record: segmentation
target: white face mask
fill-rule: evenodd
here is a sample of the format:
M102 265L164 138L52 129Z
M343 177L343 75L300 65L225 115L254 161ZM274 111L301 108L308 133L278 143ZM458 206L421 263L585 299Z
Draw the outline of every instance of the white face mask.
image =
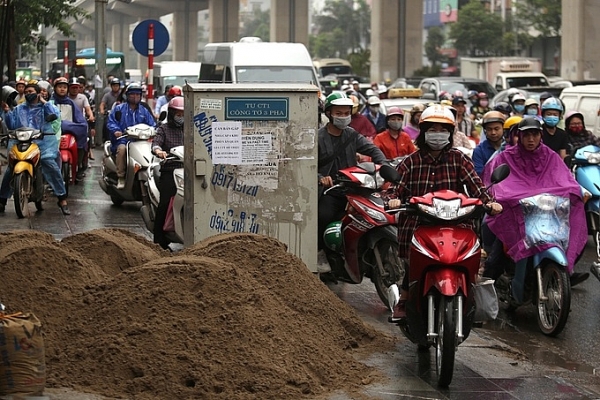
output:
M339 129L345 129L350 124L351 120L351 116L346 116L348 117L333 117L333 122L332 120L333 125L337 127Z
M445 147L450 143L449 141L450 133L446 131L441 132L425 132L425 142L433 151L441 150Z
M388 124L391 129L398 131L402 128L402 122L398 121L389 121Z

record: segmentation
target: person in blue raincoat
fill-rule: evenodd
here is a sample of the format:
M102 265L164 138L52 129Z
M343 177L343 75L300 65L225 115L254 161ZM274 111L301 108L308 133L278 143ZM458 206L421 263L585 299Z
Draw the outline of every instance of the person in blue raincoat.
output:
M111 151L115 158L117 169L118 180L117 189L123 189L125 186L125 179L127 168L127 144L130 140L126 137L121 137L128 127L138 124L143 123L153 127L156 125L152 112L147 108L140 105L142 94L142 86L136 83L132 83L127 88L125 92L126 102L116 105L111 112L109 116L107 125L111 142Z
M60 112L61 122L61 129L62 133L70 132L76 137L78 152L78 165L83 166L83 159L88 150L88 123L82 111L68 96L68 79L64 77L59 77L53 81L54 88L54 92L51 98ZM77 174L77 180L83 179L85 167L79 167Z
M30 82L25 86L25 102L10 110L7 104L3 103L0 115L4 120L8 129L13 130L24 127L28 127L39 130L45 133L54 133L51 122L47 122L48 115L55 115L59 118L59 110L52 104L44 99L40 93L41 89L37 84ZM67 204L67 194L57 160L58 147L56 135L45 135L34 142L40 147L42 171L44 177L58 198L58 205L64 215L70 214ZM13 168L8 167L5 172L0 190L0 212L4 212L7 200L12 194L10 183ZM12 138L7 145L9 150L18 142Z

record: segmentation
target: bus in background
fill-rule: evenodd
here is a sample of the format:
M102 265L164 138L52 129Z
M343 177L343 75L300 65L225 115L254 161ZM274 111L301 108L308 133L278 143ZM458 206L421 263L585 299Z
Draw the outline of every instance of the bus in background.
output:
M94 48L86 48L78 52L73 59L70 60L70 64L69 77L75 77L84 76L87 80L92 80L94 76L95 70L96 57ZM125 69L125 58L123 52L113 52L111 49L107 49L106 60L106 75L112 75L118 78L124 83L126 78ZM63 60L55 59L50 62L49 78L52 80L65 75Z

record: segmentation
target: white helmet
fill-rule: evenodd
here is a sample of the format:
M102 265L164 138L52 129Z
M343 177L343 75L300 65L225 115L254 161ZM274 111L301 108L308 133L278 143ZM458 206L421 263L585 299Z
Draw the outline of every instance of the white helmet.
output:
M428 129L430 125L434 123L438 123L443 125L447 128L450 133L453 133L456 123L454 114L449 107L444 106L439 104L435 104L426 108L422 113L419 122L419 127L421 131Z
M368 104L371 105L375 106L376 105L380 105L381 102L378 96L373 95L368 98Z
M375 91L374 93L373 89L367 89L365 94L366 94L367 97L373 96L375 95Z

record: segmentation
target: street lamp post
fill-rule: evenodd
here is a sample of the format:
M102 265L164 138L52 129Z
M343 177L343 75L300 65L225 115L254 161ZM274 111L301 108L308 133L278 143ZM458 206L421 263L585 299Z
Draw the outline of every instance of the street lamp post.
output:
M96 76L94 77L95 93L96 106L95 110L96 114L96 133L95 140L97 145L101 145L103 138L104 116L100 113L100 109L99 105L103 95L103 89L105 85L106 69L106 50L105 27L105 13L106 5L108 0L95 0L95 43L96 65Z

